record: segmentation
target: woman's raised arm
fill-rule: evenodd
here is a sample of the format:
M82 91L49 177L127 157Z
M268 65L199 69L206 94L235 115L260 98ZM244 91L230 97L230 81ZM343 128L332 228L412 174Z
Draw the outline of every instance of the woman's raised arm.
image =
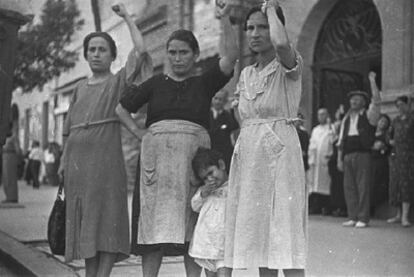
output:
M222 72L226 75L230 75L233 71L239 55L239 51L238 40L236 33L232 26L230 22L229 13L230 9L230 5L226 5L223 9L218 11L218 15L221 20L223 28L223 47L221 50L221 58L219 62L220 68Z
M279 7L279 4L277 0L268 0L263 4L263 8L268 18L269 25L270 35L271 40L276 52L280 59L280 61L286 68L291 69L296 66L296 55L294 49L292 48L284 25L278 17L276 12Z
M112 6L113 11L118 15L124 19L128 27L135 49L138 53L137 52L138 55L144 52L146 52L146 49L142 34L129 14L126 10L125 6L122 4L119 4ZM143 7L144 11L145 7Z

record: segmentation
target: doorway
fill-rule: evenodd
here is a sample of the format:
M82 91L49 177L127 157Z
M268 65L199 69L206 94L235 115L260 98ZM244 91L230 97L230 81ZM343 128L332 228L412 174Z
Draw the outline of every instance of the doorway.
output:
M378 87L381 83L381 59L382 33L380 19L378 12L372 0L339 0L333 7L328 15L325 19L319 32L315 47L312 70L313 70L313 122L316 122L316 110L321 107L326 107L332 118L341 103L347 108L348 104L347 95L350 91L358 89L371 93L367 76L370 71L376 72Z

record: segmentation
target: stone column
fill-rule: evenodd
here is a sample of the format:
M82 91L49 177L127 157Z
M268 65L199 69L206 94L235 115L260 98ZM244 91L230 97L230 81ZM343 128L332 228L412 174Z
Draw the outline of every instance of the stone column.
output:
M374 0L380 13L383 32L382 70L382 98L383 102L382 111L389 114L394 115L396 111L393 103L396 97L403 95L414 95L414 2L411 0L397 0L393 1L381 0Z

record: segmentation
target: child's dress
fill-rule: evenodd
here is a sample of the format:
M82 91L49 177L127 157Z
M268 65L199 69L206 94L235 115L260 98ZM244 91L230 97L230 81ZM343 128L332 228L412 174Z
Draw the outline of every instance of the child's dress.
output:
M192 207L195 212L199 212L199 216L189 250L189 255L194 258L196 263L210 271L216 272L219 267L224 267L224 226L227 191L227 182L226 182L206 198L201 197L200 188L191 200Z

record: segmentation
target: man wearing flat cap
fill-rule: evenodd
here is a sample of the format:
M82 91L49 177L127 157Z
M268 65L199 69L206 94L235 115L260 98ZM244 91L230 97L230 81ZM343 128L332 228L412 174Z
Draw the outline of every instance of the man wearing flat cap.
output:
M348 94L350 107L341 124L339 139L339 148L342 152L342 155L338 155L338 169L344 172L344 190L349 220L343 223L343 227L351 227L364 228L368 226L370 211L370 173L371 169L370 152L374 142L376 126L380 116L380 94L375 81L376 74L370 71L369 78L372 94L371 102L368 109L366 109L370 99L368 93L361 91L352 91Z

